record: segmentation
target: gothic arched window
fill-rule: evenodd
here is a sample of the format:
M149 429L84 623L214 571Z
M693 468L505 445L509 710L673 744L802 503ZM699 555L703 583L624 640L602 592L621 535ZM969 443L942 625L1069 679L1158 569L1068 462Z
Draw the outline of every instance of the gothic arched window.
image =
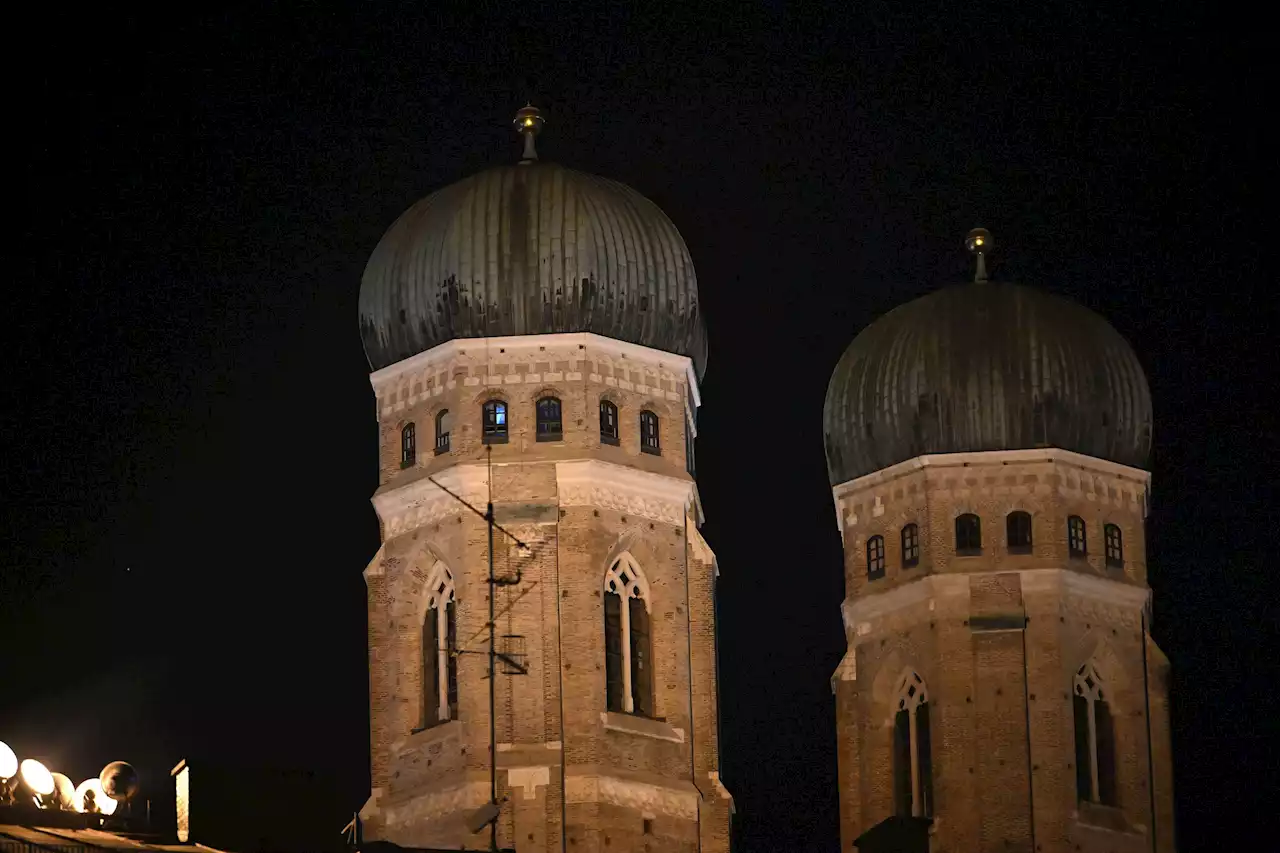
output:
M558 398L548 396L538 400L536 404L536 441L560 441L563 436L562 423L561 402Z
M453 578L443 564L437 563L428 586L428 606L423 620L421 637L422 667L421 728L427 728L458 717L457 708L458 687L456 641L456 604Z
M444 409L437 414L435 420L435 454L447 453L450 449L450 442L452 419L449 410Z
M508 439L507 407L505 402L498 400L489 400L482 406L482 442L487 444L500 443L506 443Z
M414 423L411 422L406 424L402 429L401 438L401 446L402 456L400 465L401 469L410 467L414 465L416 461L416 429Z
M867 574L869 581L884 577L885 567L885 550L883 536L877 535L870 537L867 541Z
M641 448L642 452L658 455L661 453L660 446L659 420L657 414L647 410L640 413L640 428Z
M980 554L982 550L981 531L981 519L975 514L967 513L956 517L955 525L956 552L960 555L973 555Z
M1032 550L1032 519L1030 514L1024 511L1013 511L1006 516L1007 547L1010 554L1029 554Z
M1117 806L1115 774L1116 768L1114 722L1104 684L1092 662L1080 667L1074 678L1073 703L1077 789L1078 800Z
M1114 524L1106 524L1104 528L1105 556L1107 566L1114 568L1123 568L1124 564L1123 545L1123 536L1120 527Z
M643 573L629 554L624 554L613 563L605 577L604 590L607 706L610 711L653 716L653 688L649 609L649 588Z
M1069 555L1073 557L1084 557L1087 553L1086 526L1084 521L1081 517L1072 515L1067 519Z
M897 693L894 721L893 740L894 812L900 816L928 817L932 815L933 796L929 707L926 685L916 672L910 670L900 681Z
M919 562L919 540L918 527L914 522L902 527L901 536L903 568L909 568L917 566Z
M619 445L618 409L614 403L605 399L601 399L599 409L600 439L603 444Z

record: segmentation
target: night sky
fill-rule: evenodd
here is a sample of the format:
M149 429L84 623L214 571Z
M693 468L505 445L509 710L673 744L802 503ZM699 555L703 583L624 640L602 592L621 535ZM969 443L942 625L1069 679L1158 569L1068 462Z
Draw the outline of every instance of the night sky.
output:
M0 739L81 779L116 757L135 761L158 799L178 758L202 753L257 766L309 768L337 791L332 809L289 809L285 820L335 833L368 794L365 592L361 572L375 550L376 425L355 307L362 267L385 228L417 198L475 171L519 156L509 118L529 99L544 110L543 158L626 182L656 202L684 234L694 260L711 344L697 447L706 537L719 555L723 779L736 796L739 851L838 850L832 672L841 655L842 558L821 446L821 407L829 372L855 333L896 304L971 274L962 238L976 224L994 232L993 277L1045 286L1101 312L1133 345L1149 376L1155 404L1150 562L1157 639L1173 662L1174 762L1181 850L1207 849L1217 829L1256 826L1272 809L1265 745L1278 733L1266 652L1276 641L1273 589L1262 549L1275 538L1274 407L1274 271L1263 285L1260 222L1248 214L1273 166L1262 162L1264 54L1247 21L1215 4L1013 4L906 15L897 4L688 3L682 10L564 14L559 4L303 4L284 11L168 11L132 19L117 6L27 8L27 27L11 29L8 171L23 191L12 208L1 329L6 353L0 412Z

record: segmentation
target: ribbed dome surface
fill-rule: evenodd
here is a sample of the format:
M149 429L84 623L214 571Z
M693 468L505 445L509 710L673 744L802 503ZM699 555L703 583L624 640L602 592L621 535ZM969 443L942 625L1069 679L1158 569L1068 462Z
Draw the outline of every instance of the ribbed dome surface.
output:
M533 162L490 169L445 188L415 204L394 223L373 252L363 276L359 301L361 335L371 366L376 370L455 338L587 331L692 357L700 376L706 359L706 339L698 304L695 272L687 248L675 227L656 205L623 184L553 164Z
M1039 290L1007 284L977 283L943 289L893 310L860 333L839 361L829 385L824 412L824 428L830 482L835 485L922 454L1056 447L1137 467L1145 466L1150 445L1152 413L1147 381L1131 347L1105 320L1080 305Z

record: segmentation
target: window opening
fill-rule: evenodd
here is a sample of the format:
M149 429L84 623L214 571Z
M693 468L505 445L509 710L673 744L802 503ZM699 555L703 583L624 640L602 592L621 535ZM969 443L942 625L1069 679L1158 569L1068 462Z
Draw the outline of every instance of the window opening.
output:
M401 469L413 466L416 461L416 429L414 423L410 422L402 428L401 445L402 454L401 465Z
M900 816L928 817L932 815L933 789L928 695L926 686L919 674L908 670L899 683L894 720L893 743L894 795L895 813Z
M508 439L507 407L505 402L498 400L490 400L483 405L483 423L482 442L487 444L500 443L506 443Z
M610 444L615 446L619 444L618 410L615 404L608 400L601 400L599 416L600 422L600 438L602 443Z
M980 554L982 550L981 535L981 522L977 514L967 513L957 517L955 522L956 552L960 555L973 555Z
M659 421L657 415L650 411L642 411L640 415L641 451L660 456L660 444Z
M1123 568L1124 564L1123 545L1123 536L1120 527L1114 524L1105 524L1104 533L1106 557L1106 562L1109 567L1116 568Z
M1072 515L1068 520L1068 534L1069 554L1073 557L1084 557L1087 553L1086 527L1084 521L1081 517Z
M1015 554L1029 554L1032 550L1032 519L1030 514L1024 511L1013 511L1006 516L1007 547L1009 552Z
M435 453L439 454L449 452L452 423L452 417L449 411L445 409L440 411L436 416L435 423Z
M867 541L867 575L869 580L883 578L885 567L884 540L882 535L871 536Z
M563 438L562 425L561 401L554 397L545 397L537 401L536 408L536 441L559 441Z
M648 584L638 566L627 553L614 562L606 575L604 589L605 606L607 707L611 711L653 716L653 689Z
M1113 806L1117 805L1115 778L1115 750L1114 723L1108 699L1110 694L1092 661L1080 667L1074 678L1073 713L1074 718L1077 790L1078 800Z
M917 566L919 562L919 541L918 526L913 522L903 527L901 533L901 542L904 568L909 568Z
M422 664L421 728L425 728L458 718L457 637L455 590L452 575L443 565L438 563L430 581L428 605L423 621L421 642Z

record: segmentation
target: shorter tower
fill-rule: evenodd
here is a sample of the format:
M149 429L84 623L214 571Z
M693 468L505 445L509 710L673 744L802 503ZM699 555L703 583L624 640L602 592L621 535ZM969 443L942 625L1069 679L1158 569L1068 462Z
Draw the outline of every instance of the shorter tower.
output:
M1104 320L1076 304L1032 288L986 281L987 232L975 232L968 243L980 260L975 283L945 288L891 311L858 335L835 368L823 413L827 459L845 558L846 599L842 607L848 650L835 675L843 846L891 816L928 818L933 851L1057 853L1174 850L1166 660L1147 633L1149 599L1144 523L1151 477L1146 468L1152 408L1145 378L1129 345Z

